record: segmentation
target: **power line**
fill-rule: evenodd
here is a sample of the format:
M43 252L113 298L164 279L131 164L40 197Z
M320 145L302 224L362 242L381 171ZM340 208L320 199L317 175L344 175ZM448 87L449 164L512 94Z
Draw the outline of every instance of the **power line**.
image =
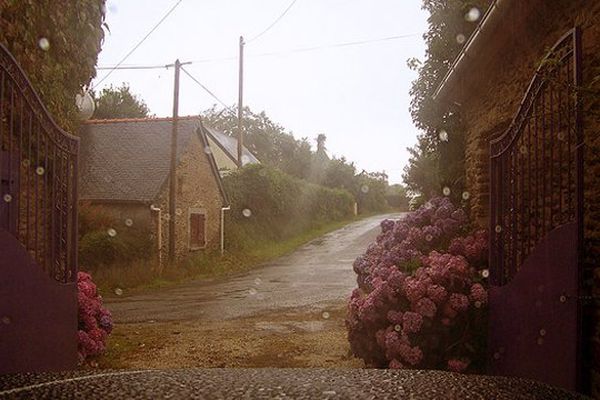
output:
M133 52L139 48L144 41L159 27L162 23L179 5L183 0L178 0L177 2L158 22L123 58L117 63L115 67L110 70L100 81L95 84L93 88L95 88L107 78L111 75L113 71L123 63Z
M209 94L211 96L219 102L223 107L234 115L236 115L236 113L217 96L209 89L192 75L188 72L185 68L181 67L181 70L190 78Z
M396 35L382 38L368 39L360 41L354 41L337 43L315 46L268 52L245 55L248 57L253 58L270 56L283 55L321 50L325 49L366 45L376 43L401 39L418 36L421 35L418 33ZM118 66L106 66L96 68L98 69L156 69L165 68L165 65L130 66L124 66L122 67ZM197 64L224 61L231 61L239 59L235 56L228 57L224 57L200 59L191 61L192 64Z
M250 39L247 43L254 41L266 33L272 28L283 18L296 2L298 0L292 0L288 7L284 10L282 14L273 21L267 28L257 35Z

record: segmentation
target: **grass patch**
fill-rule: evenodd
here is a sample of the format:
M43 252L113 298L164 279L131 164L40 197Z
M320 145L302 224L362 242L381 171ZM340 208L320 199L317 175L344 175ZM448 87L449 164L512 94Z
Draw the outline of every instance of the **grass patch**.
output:
M359 216L339 221L316 224L300 233L280 240L252 232L247 232L244 236L248 240L228 251L222 256L216 252L198 254L174 265L168 265L161 268L156 262L148 261L141 261L90 268L89 270L101 293L105 296L114 296L117 289L126 290L128 294L171 286L175 284L194 279L217 279L247 271L263 263L289 253L304 244L327 233L341 228L350 223L375 215L374 213Z

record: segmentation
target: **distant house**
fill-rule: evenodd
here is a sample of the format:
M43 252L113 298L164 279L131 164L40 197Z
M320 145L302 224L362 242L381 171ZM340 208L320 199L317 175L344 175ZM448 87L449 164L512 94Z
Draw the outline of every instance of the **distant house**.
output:
M219 246L221 234L224 230L222 214L228 203L213 152L209 150L207 134L198 117L180 117L178 127L176 202L176 215L170 215L168 205L170 149L172 125L172 118L105 120L87 121L80 130L81 145L80 179L80 200L103 206L112 216L128 225L134 225L151 230L161 254L168 249L168 219L176 219L176 256L181 258L190 252Z
M238 168L237 145L237 139L227 135L224 133L207 126L204 126L209 145L218 167L219 172L222 176ZM253 164L257 164L261 162L243 145L242 158L242 165Z

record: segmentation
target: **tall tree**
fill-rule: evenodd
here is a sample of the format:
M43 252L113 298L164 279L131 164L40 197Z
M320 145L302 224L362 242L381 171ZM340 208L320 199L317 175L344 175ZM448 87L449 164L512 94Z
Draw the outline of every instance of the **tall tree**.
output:
M123 82L120 87L116 88L112 86L102 89L96 100L96 109L93 115L93 119L108 119L131 118L144 118L150 116L149 109L144 101L137 96L131 93L129 85Z

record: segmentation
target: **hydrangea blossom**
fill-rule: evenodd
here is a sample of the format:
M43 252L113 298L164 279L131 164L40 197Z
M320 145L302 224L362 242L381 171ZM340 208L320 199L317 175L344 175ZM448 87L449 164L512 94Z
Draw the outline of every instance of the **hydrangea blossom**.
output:
M462 372L474 369L482 355L485 309L487 302L487 292L477 271L486 267L487 249L487 235L485 231L469 232L467 216L463 209L458 209L446 198L435 198L400 221L385 220L381 222L381 232L364 253L356 259L353 265L359 287L353 290L349 303L346 324L353 353L364 360L367 366L386 368L434 368Z
M93 282L90 274L83 272L79 272L77 284L78 290L78 354L80 363L84 362L86 358L100 354L106 350L106 340L113 328L113 322L111 312L102 306L102 298L98 295L96 286Z

